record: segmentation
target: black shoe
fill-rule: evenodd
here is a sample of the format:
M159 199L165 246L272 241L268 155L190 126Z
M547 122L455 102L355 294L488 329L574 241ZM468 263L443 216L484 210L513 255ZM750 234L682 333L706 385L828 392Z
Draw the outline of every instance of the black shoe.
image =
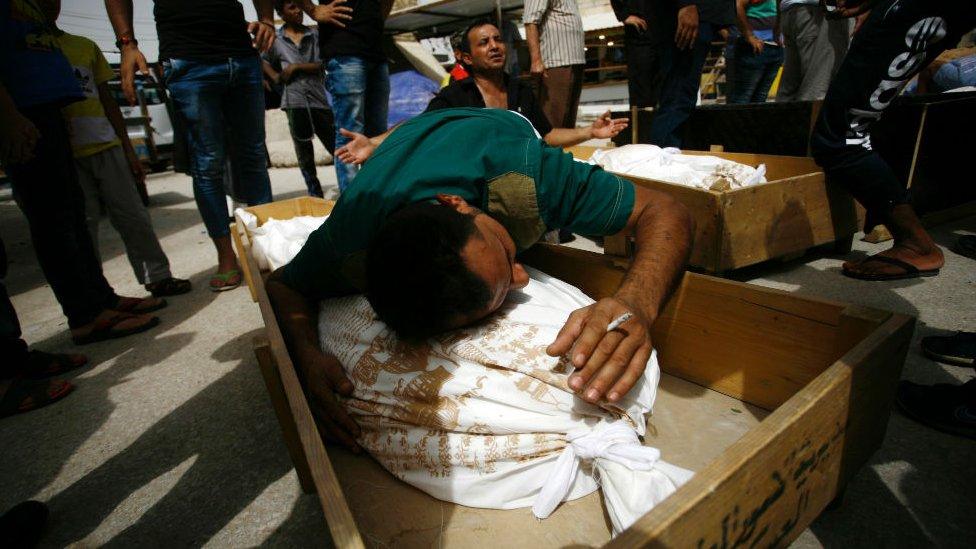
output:
M896 405L909 417L925 425L940 431L965 437L976 440L976 378L962 385L942 384L927 386L905 381L900 382L895 399Z
M48 509L45 504L35 501L25 501L15 506L0 517L0 538L4 547L17 548L32 548L36 546L44 531L48 516Z
M976 259L976 235L965 235L959 237L952 249L955 252L959 254L972 259Z
M922 338L921 347L925 355L940 362L964 366L976 366L976 333L968 332L959 332L952 336L930 336Z
M159 281L145 285L145 289L155 297L173 296L187 293L191 291L192 287L191 282L188 280L171 277Z

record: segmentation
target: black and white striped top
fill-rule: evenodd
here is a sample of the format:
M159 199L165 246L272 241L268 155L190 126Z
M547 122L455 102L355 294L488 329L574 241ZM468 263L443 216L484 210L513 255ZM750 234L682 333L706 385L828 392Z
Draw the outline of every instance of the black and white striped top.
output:
M537 24L539 28L541 54L543 63L546 68L551 68L585 63L583 26L576 0L525 0L523 14L523 24Z

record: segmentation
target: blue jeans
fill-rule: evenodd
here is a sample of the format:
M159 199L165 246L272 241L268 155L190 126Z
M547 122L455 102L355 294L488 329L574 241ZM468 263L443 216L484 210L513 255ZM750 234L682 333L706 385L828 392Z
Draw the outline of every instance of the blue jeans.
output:
M727 56L728 64L727 79L730 84L727 100L728 104L762 103L767 100L769 90L784 59L784 51L782 47L765 44L761 53L755 54L748 41L740 37L727 47Z
M211 239L229 235L228 216L223 179L229 139L232 165L239 176L241 198L250 206L272 201L272 196L265 152L264 103L260 59L255 55L208 63L182 59L164 60L164 77L177 114L184 121L189 140L190 166L196 202Z
M652 120L650 134L651 143L663 147L681 147L681 140L679 130L695 107L704 63L714 32L712 24L703 21L699 26L699 32L696 42L690 50L679 50L671 39L663 43L662 67L663 79L661 86L659 107Z
M390 88L388 66L386 62L374 61L352 56L338 56L328 60L326 67L326 87L332 98L332 106L335 117L336 138L334 146L338 149L350 140L338 132L342 128L372 137L386 132ZM345 190L352 181L358 171L358 166L344 163L336 157L335 162L339 191Z

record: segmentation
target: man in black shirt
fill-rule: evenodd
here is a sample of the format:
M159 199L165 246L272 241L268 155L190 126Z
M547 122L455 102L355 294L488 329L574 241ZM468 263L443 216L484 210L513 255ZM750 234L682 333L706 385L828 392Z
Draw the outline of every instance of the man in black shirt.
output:
M727 27L734 23L735 10L733 0L647 0L654 6L653 11L667 15L657 18L664 23L662 33L668 38L660 41L661 75L660 103L651 125L651 143L663 147L681 147L679 131L695 106L704 62L712 40Z
M657 106L662 78L661 66L662 46L667 46L673 37L672 26L669 20L674 18L669 3L664 3L659 0L611 0L611 6L617 19L624 24L625 47L629 100L631 106L641 108Z
M311 0L302 0L302 9L319 23L320 52L326 71L326 86L332 98L336 127L371 136L379 135L386 131L390 85L387 59L382 47L384 22L392 8L393 0L333 0L317 5ZM359 168L337 158L335 162L339 190L344 190L353 180ZM336 136L335 145L340 147L350 140L340 132Z
M154 13L160 45L159 58L164 68L164 78L177 114L186 128L190 146L190 169L197 206L218 253L218 269L209 282L212 291L230 290L240 285L241 277L231 242L223 181L228 141L233 166L241 184L240 197L252 206L272 201L265 149L263 77L257 50L266 51L275 40L271 0L252 0L260 21L247 23L241 5L235 0L155 0ZM145 58L139 50L132 24L132 0L106 0L106 7L117 36L121 57L120 70L123 90L130 103L135 101L134 77L137 69L149 75Z
M466 107L483 107L507 109L522 115L530 122L539 134L550 146L563 147L575 145L592 138L612 138L628 126L628 118L610 119L610 110L600 116L591 126L582 128L553 128L545 114L530 85L515 77L510 77L504 70L506 63L506 49L499 30L491 22L479 21L468 26L460 43L461 59L470 74L469 78L453 82L441 90L430 102L426 110L430 111L447 108ZM336 156L347 162L361 164L383 140L389 132L370 138L359 133L347 132L350 143L336 151Z

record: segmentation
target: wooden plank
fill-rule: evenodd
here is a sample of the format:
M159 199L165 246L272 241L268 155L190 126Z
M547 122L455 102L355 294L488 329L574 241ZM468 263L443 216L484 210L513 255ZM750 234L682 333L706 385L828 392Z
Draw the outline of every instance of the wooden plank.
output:
M314 491L315 487L310 469L303 450L294 417L291 415L286 395L282 386L279 372L273 358L268 340L265 336L256 336L253 341L253 346L270 398L278 420L289 455L295 467L303 492L310 493Z
M842 461L840 482L845 485L882 444L896 391L914 330L915 318L892 313L887 321L862 340L837 362L851 369L853 373L848 398L849 417L844 444L844 456ZM841 329L862 329L873 321L863 309L852 308L845 311Z
M625 258L631 257L633 252L631 248L631 243L632 239L626 235L622 234L615 235L604 237L603 244L604 254Z
M711 277L690 274L652 328L652 338L658 349L662 366L667 372L746 402L771 410L785 402L824 371L834 358L833 352L842 306L802 300L788 294L757 292L752 288L727 284Z
M252 274L249 263L241 258L249 254L242 241L243 236L242 233L243 224L235 212L235 218L238 221L230 224L230 231L232 236L233 242L238 258L238 264L241 270L244 281L251 295L252 301L257 302L257 294L252 281Z
M733 269L788 255L801 253L813 247L847 238L858 231L857 217L853 199L847 192L826 182L822 171L778 180L773 183L742 188L722 193L723 227L720 264L722 270Z
M846 390L849 386L851 372L845 367L839 367L818 378L799 394L778 409L673 494L606 546L615 549L643 547L730 547L745 546L782 547L788 545L820 512L836 494L840 476L844 428L847 418Z
M337 479L303 391L302 385L289 355L261 276L254 276L253 281L258 297L258 302L266 328L271 356L278 368L282 386L310 472L334 542L337 547L353 549L365 547ZM243 260L249 262L253 272L259 272L256 262L246 247Z
M782 547L792 542L837 494L856 469L862 465L882 441L890 403L911 334L913 320L900 315L891 315L889 319L724 453L690 481L608 545L613 548L660 546L689 547L767 546ZM883 372L883 383L875 384L873 379Z

